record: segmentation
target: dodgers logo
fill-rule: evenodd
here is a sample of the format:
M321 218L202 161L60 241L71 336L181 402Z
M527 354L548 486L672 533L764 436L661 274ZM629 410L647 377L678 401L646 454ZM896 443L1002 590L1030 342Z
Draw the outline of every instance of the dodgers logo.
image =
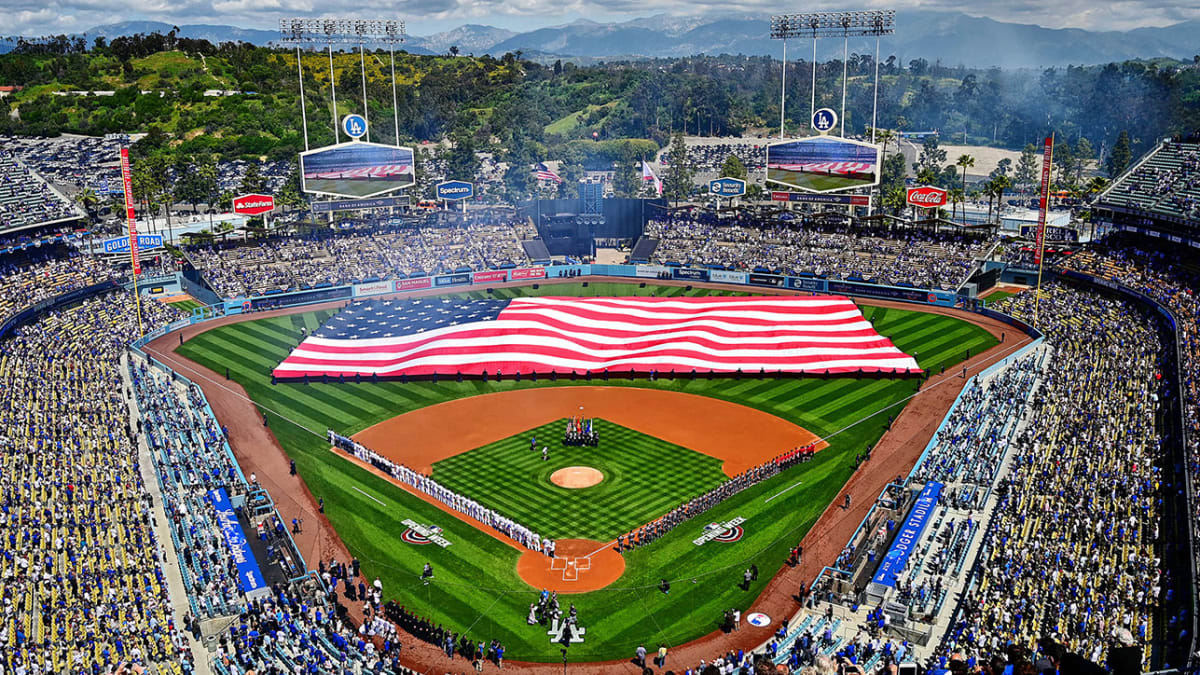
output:
M771 621L769 616L760 612L756 612L746 615L746 619L749 624L758 627L766 627L770 625Z

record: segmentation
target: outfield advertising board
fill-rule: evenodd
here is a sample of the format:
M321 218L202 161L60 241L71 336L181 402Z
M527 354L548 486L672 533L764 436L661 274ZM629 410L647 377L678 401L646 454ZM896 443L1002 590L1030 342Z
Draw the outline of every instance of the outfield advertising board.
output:
M396 291L416 290L421 289L427 289L432 287L432 281L428 276L419 278L401 279L395 280L394 285Z
M747 275L745 272L741 272L724 270L709 270L709 278L711 282L731 283L742 284L746 283Z
M655 265L638 265L634 276L641 278L659 278L666 274L670 274L671 268Z
M784 287L786 282L785 277L777 275L754 273L750 273L747 279L750 284L777 287Z
M808 278L803 278L789 277L787 280L787 287L792 289L810 291L816 291L823 292L826 288L826 283L824 279Z
M472 283L472 275L468 273L454 273L456 274L441 275L434 277L434 286L441 287L468 284Z
M354 285L354 293L355 297L374 295L382 294L392 292L394 284L390 281L380 281Z
M680 280L703 281L708 280L708 270L687 268L672 268L672 278Z
M491 270L489 271L477 272L472 275L472 283L501 282L506 281L507 277L507 270Z
M827 193L869 187L879 183L880 151L877 145L855 140L825 136L819 136L773 143L767 146L767 181L814 193Z
M508 271L510 280L524 280L545 278L547 273L545 268L539 267L533 268L519 268Z
M413 185L415 181L413 150L409 148L362 142L350 142L309 151L300 154L300 168L303 191L307 193L350 198L366 198L378 196Z

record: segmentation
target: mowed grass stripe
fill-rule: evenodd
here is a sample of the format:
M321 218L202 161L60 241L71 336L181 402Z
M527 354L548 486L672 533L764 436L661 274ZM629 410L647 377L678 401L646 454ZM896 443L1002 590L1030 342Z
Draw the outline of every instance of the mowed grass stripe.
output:
M564 447L561 442L567 421L560 420L434 464L435 480L522 523L545 536L607 540L650 521L676 505L724 481L720 460L663 442L601 419L596 421L601 443L599 448ZM571 465L592 466L607 476L602 484L581 490L563 489L548 482L550 472ZM551 447L549 461L542 460L541 447ZM539 449L530 451L530 438L537 436Z

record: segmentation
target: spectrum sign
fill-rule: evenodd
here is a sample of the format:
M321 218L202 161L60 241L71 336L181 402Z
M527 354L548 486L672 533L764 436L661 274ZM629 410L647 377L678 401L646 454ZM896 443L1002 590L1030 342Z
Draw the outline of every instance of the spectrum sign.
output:
M468 199L473 196L473 184L469 182L456 180L454 181L446 181L436 185L436 195L438 199L449 200L455 200Z

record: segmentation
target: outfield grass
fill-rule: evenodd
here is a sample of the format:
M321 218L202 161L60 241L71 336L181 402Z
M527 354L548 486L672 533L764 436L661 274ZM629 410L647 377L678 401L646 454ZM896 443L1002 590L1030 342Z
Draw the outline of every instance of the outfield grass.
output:
M172 307L190 315L193 309L205 306L201 302L192 299L169 303L168 304Z
M192 338L179 352L223 374L225 368L268 413L271 429L292 457L313 494L325 500L326 514L347 546L362 562L367 574L381 577L386 595L448 626L483 640L501 639L513 660L556 661L560 654L541 627L525 626L525 615L536 594L515 573L519 552L331 453L323 433L329 427L350 435L395 415L448 400L485 393L549 386L571 386L571 381L494 381L333 384L270 384L270 371L299 342L301 326L312 332L333 312L328 310L230 324ZM608 589L571 597L588 632L586 642L571 647L571 661L627 658L639 642L679 645L715 629L725 608L746 608L851 475L854 455L875 443L916 386L915 380L837 378L624 380L592 381L588 386L628 386L679 391L733 401L774 414L828 438L830 445L813 459L740 494L648 546L627 553L625 575ZM863 307L864 315L901 349L915 356L922 368L935 371L991 347L997 341L982 329L950 317L900 309ZM603 282L495 290L491 298L535 294L572 295L705 295L706 290ZM453 545L445 549L407 545L398 538L403 518L439 525ZM744 538L736 544L691 544L706 523L735 517L746 517ZM748 592L737 588L742 571L753 562L764 572ZM438 570L436 582L424 587L417 576L427 560ZM664 577L675 582L666 597L654 587ZM798 482L797 486L766 504L763 500ZM486 298L482 290L463 294ZM720 295L746 295L726 290Z
M989 308L1003 300L1018 293L1018 291L996 291L985 297L986 305Z
M481 503L552 539L579 538L607 541L648 522L693 497L715 487L726 479L722 469L722 460L696 452L604 420L595 420L600 442L598 447L568 447L561 444L566 423L563 419L433 464L433 478L443 485ZM553 471L570 466L588 466L599 470L606 477L600 484L584 489L569 489L556 486L549 480ZM541 447L550 447L549 459L542 461ZM537 437L537 450L531 450L531 437Z

